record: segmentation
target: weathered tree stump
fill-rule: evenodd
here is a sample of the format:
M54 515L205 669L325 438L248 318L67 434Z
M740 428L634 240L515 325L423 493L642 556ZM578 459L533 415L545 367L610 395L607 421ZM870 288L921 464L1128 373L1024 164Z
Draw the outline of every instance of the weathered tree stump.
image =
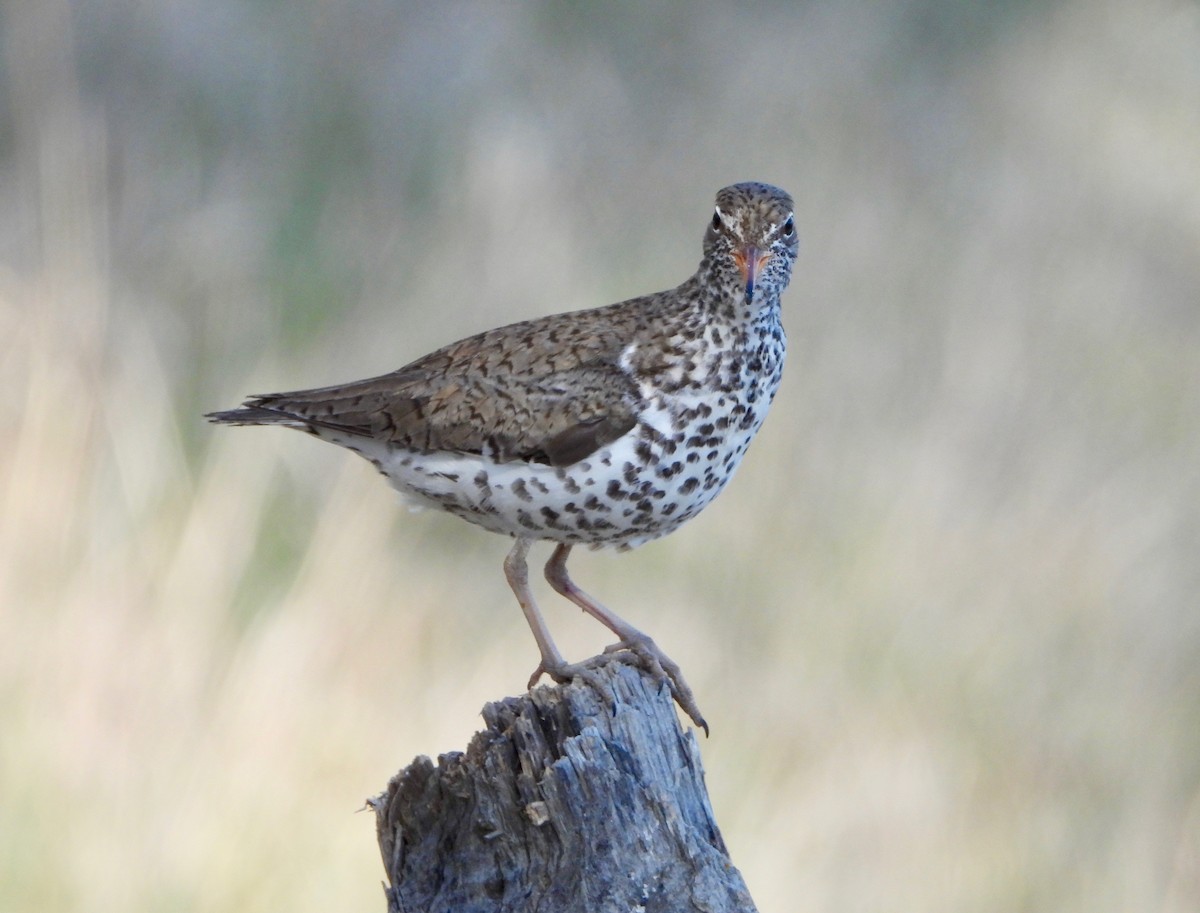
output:
M709 804L695 732L682 732L670 694L635 668L615 660L598 668L593 682L538 688L526 696L491 703L482 710L487 728L474 736L466 751L440 755L437 765L422 756L390 780L386 791L369 802L377 814L378 838L390 886L386 889L389 913L494 913L537 910L549 913L669 913L743 913L756 910L742 879L729 858Z

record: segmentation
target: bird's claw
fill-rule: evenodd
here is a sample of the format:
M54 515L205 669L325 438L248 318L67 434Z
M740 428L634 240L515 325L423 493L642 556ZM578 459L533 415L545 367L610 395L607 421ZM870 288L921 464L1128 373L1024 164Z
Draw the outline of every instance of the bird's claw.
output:
M602 655L577 663L549 664L544 660L538 665L530 679L528 687L532 688L543 674L560 684L579 678L603 694L601 683L594 670L606 662L616 661L639 667L657 681L666 685L675 701L696 726L709 735L709 728L697 705L695 698L678 665L657 647L652 638L622 640L605 648Z
M709 728L699 709L691 689L687 683L678 664L665 654L649 636L625 639L607 647L604 652L626 662L632 661L628 657L658 681L666 684L676 702L692 721L709 736Z

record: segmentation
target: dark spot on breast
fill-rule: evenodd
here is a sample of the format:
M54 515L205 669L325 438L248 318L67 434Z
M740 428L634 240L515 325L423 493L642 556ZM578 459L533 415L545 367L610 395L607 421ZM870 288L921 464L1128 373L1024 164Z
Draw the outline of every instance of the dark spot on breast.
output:
M590 495L584 502L584 507L588 510L596 512L608 512L611 508L594 495Z
M656 427L647 424L642 426L642 432L644 437L648 440L654 443L660 443L665 437Z
M534 496L529 492L523 479L518 478L511 484L511 488L514 494L523 501L532 501Z
M689 494L697 489L700 483L696 477L689 477L678 489L681 494Z

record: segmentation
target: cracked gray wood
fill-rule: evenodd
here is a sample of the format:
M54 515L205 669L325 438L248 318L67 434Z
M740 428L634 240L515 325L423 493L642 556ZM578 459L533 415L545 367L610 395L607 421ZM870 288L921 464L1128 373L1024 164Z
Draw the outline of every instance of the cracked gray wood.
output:
M553 913L695 913L755 913L744 882L728 856L707 796L695 732L681 730L670 694L637 669L616 660L597 667L589 683L579 680L486 705L483 712L486 728L474 736L466 751L440 755L437 764L422 756L391 779L385 792L369 801L377 816L379 842L390 887L386 889L389 913L495 913L538 910Z

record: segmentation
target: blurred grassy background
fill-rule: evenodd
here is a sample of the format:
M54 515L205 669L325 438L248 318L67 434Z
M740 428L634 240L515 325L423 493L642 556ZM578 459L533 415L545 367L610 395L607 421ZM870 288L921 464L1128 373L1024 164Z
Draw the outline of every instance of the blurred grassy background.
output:
M737 179L771 180L796 196L803 251L785 307L792 357L773 415L726 496L680 534L628 555L579 554L576 579L657 639L684 667L715 732L703 746L714 802L734 857L763 911L1196 911L1200 903L1200 9L1192 2L959 3L954 0L685 5L324 2L17 0L0 10L0 715L0 909L9 910L382 910L372 818L353 811L411 756L463 747L483 702L518 691L537 654L499 568L507 544L445 516L405 514L367 464L296 434L209 428L199 416L252 392L336 382L389 370L437 345L491 325L667 288L692 273L714 190ZM570 657L603 647L603 631L548 594L543 604Z

